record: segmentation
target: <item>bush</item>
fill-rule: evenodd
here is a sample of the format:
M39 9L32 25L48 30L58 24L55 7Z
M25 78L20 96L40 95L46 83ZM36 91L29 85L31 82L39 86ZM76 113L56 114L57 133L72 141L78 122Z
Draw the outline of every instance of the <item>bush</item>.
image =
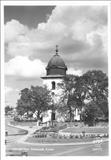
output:
M71 136L68 138L72 139L73 137L73 135L69 135Z
M95 134L91 134L90 136L91 138L95 138L96 137Z
M38 121L34 118L23 117L19 115L15 116L14 117L14 121L21 122L35 122Z
M79 138L79 136L77 135L75 135L75 138Z
M47 136L46 132L45 134L43 133L38 133L32 137L39 138L46 138Z
M59 139L62 139L62 137L63 136L59 135Z
M85 131L82 131L82 135L85 136Z
M17 116L13 118L15 119L14 120L18 122L22 122L23 120L21 117Z
M35 133L40 132L55 132L55 133L59 131L60 130L64 129L68 126L65 124L60 125L58 124L59 125L56 124L55 126L45 127L43 127L39 130L35 131Z

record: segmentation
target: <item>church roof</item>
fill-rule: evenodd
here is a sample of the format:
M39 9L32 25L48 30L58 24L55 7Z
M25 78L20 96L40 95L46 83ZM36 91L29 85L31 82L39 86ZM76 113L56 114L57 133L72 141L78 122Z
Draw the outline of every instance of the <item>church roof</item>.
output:
M65 64L63 60L58 53L58 49L56 45L56 53L50 60L46 68L46 69L55 68L61 68L62 70L62 68L67 70L67 66Z

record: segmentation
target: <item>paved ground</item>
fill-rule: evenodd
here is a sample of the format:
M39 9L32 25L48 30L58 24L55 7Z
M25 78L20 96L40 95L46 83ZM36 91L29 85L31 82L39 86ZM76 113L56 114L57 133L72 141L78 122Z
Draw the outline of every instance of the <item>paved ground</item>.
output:
M43 145L41 146L37 146L22 144L23 145L19 144L13 143L13 146L12 144L7 147L7 155L12 155L10 154L14 155L21 154L21 151L27 151L29 156L104 156L108 155L108 144L109 143L105 142L101 144L93 144L77 145L73 145L65 146L67 145L62 146L58 145L57 146L51 145L53 146L46 146L48 145L44 146Z
M29 156L104 156L108 155L108 142L96 143L91 144L71 145L39 145L41 144L37 145L36 143L36 145L28 143L23 143L25 139L26 139L28 135L19 135L15 136L7 136L8 143L6 145L6 153L7 157L9 155L15 156L13 155L20 156L22 151L23 151L27 152ZM13 128L15 133L16 132L16 128L10 127L8 125L8 129L13 133ZM30 128L29 131L29 136L32 133L35 128ZM22 127L25 129L27 129L27 127ZM6 121L6 127L8 123ZM9 123L9 120L8 121Z

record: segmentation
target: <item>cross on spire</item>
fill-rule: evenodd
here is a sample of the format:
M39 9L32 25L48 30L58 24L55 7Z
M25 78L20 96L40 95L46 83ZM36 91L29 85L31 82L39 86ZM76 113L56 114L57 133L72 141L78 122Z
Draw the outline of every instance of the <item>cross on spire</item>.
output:
M56 55L58 55L58 45L56 45Z

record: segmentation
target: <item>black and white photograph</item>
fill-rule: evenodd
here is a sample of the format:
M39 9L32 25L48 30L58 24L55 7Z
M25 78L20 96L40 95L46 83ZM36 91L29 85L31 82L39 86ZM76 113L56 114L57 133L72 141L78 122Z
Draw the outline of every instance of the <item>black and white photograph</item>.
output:
M62 3L57 2L53 3L49 2L41 2L37 3L32 1L32 3L25 2L23 3L5 3L2 5L3 43L3 49L1 61L3 65L3 77L4 101L1 106L2 110L2 123L4 130L1 132L4 134L3 143L2 141L5 157L6 158L14 156L18 157L23 156L29 157L46 156L66 156L64 157L73 156L102 156L109 156L109 82L108 67L109 23L109 7L108 3L85 3L82 1L77 4L72 2Z

